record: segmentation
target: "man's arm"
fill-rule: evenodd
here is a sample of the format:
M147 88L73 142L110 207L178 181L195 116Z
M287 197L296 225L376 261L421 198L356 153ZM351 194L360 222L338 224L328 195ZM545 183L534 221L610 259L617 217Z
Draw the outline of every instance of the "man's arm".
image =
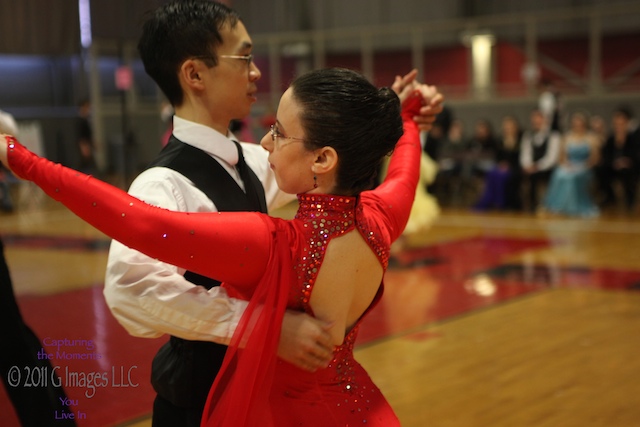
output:
M168 334L191 340L212 341L224 344L229 341L246 305L244 301L230 300L223 289L215 288L210 291L194 285L183 277L184 271L174 266L154 259L114 241L110 248L105 279L104 295L108 305L117 320L134 336L155 337ZM161 167L146 172L132 184L130 193L154 205L177 211L215 209L212 202L203 195L196 194L186 202L182 196L184 190L194 192L194 188L188 188L188 183L175 179L175 173Z
M548 143L547 149L545 154L536 164L538 170L550 170L558 164L562 142L561 139L561 135L557 132L551 132Z
M526 172L530 172L533 165L532 156L532 146L531 137L525 133L521 140L520 162L521 166Z
M208 291L185 280L176 267L156 261L115 241L111 245L104 295L111 312L125 329L134 336L152 338L167 334L189 340L210 341L222 344L228 344L247 305L246 301L230 298L223 287L215 287ZM279 357L301 368L313 371L326 366L333 356L333 349L328 332L330 325L303 313L287 311L284 317L278 351Z
M110 250L105 281L105 298L109 307L116 318L133 336L154 337L167 334L190 340L209 341L225 344L229 342L248 302L228 297L224 288L215 287L208 291L187 281L183 276L184 271L176 267L150 258L117 242L113 242ZM278 354L282 358L304 369L314 370L327 364L332 359L332 348L324 322L304 314L287 312L283 321L282 334ZM148 203L174 210L209 211L216 210L213 204L204 194L200 194L182 176L163 168L156 168L147 172L131 186L131 193L145 199ZM186 202L182 195L189 191L193 196Z
M194 285L185 279L176 267L152 259L113 240L110 250L105 281L104 296L112 313L123 327L132 335L142 337L153 338L168 334L189 340L208 341L224 344L228 343L246 306L246 302L229 298L224 288L215 287L208 291L203 287Z

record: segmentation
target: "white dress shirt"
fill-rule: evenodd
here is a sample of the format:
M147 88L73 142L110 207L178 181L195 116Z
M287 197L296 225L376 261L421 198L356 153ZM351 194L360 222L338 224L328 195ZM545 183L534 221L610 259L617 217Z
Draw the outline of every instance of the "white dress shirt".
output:
M529 168L535 165L538 171L545 171L550 170L557 165L560 156L561 140L561 135L557 132L546 129L534 133L526 131L522 139L520 158L520 163L523 168ZM534 161L533 156L533 150L534 146L538 147L542 145L548 136L547 150L541 159Z
M109 253L105 282L104 295L110 310L119 322L131 335L152 338L167 334L190 340L210 341L227 345L248 302L228 297L224 288L216 287L209 290L191 283L183 277L185 270L151 258L113 240ZM129 193L152 205L183 212L217 212L217 208L210 199L187 178L175 171L165 167L153 167L140 174L131 185ZM174 116L174 134L176 138L208 153L245 189L239 175L234 166L238 159L237 150L231 139L208 127ZM277 208L295 199L295 195L288 195L279 191L267 160L268 153L258 144L241 143L246 161L264 185L268 209Z

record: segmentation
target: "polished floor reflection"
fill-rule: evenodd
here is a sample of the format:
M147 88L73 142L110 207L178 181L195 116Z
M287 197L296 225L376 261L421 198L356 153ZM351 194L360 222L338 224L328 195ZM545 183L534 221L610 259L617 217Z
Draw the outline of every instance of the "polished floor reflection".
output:
M362 327L357 354L398 413L405 427L564 426L593 426L622 427L640 425L640 381L640 340L635 338L640 330L640 217L614 216L586 220L445 211L429 232L409 238L409 246L394 259L387 274L385 297ZM23 315L43 341L44 351L58 357L51 361L61 375L77 375L66 382L67 394L76 404L69 410L84 414L78 426L147 426L153 393L148 383L151 358L164 339L149 340L131 337L116 323L103 302L102 287L108 241L104 236L47 200L0 217L0 231ZM5 415L2 426L19 426L4 390L0 387L0 411ZM94 371L106 377L100 382L86 380ZM79 347L91 339L94 348ZM59 340L69 340L58 349Z

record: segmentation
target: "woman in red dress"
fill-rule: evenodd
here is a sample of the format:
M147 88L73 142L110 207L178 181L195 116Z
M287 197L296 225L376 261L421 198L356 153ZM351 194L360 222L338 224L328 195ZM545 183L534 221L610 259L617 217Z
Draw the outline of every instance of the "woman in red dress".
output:
M222 369L211 390L203 418L202 426L348 426L361 425L390 427L400 425L395 413L362 367L353 359L353 347L360 322L383 294L382 278L388 263L390 245L402 232L410 212L418 179L421 149L415 117L425 101L437 107L440 101L435 89L409 82L401 91L402 105L390 88L377 89L357 73L340 69L314 71L297 78L281 99L276 123L262 141L281 189L298 195L299 209L294 220L284 220L257 213L178 213L152 207L107 184L33 155L8 136L0 157L19 177L31 180L86 221L116 239L151 256L222 281L230 294L251 301L233 338ZM276 351L281 319L286 308L298 309L333 322L331 331L336 347L329 367L310 373L277 358ZM384 156L394 151L385 182L373 190L369 190Z

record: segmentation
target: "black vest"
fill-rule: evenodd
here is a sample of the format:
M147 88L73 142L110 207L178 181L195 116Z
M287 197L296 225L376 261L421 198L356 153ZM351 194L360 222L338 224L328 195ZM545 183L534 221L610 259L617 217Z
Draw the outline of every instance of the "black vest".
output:
M151 383L158 394L177 406L187 408L203 408L210 388L221 366L226 350L226 346L210 342L192 341L185 340L172 336L168 342L160 348L152 363ZM208 154L171 136L169 142L149 167L166 167L174 170L191 180L215 205L219 211L255 211L266 212L266 203L262 185L255 174L251 171L250 176L260 195L260 206L255 206L224 168ZM217 281L188 271L183 275L188 281L209 289L221 283Z
M550 137L550 134L547 134L542 144L538 145L534 144L532 144L532 149L533 161L536 162L542 159L546 154Z

